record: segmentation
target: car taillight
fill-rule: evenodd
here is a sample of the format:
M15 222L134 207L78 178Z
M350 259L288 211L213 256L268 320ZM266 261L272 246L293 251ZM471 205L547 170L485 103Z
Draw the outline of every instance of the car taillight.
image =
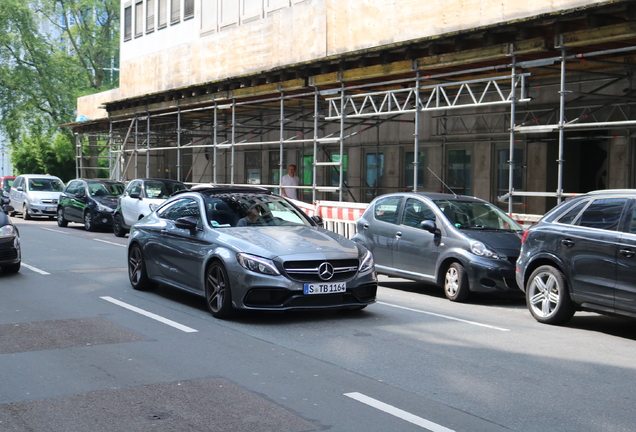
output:
M529 230L526 230L523 234L521 240L521 244L524 244L529 233Z

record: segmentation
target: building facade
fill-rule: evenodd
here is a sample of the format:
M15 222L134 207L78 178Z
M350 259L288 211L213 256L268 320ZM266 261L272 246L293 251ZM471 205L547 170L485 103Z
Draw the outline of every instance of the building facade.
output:
M634 187L633 130L635 126L633 71L636 49L636 6L628 1L459 1L373 0L344 2L333 0L123 0L119 89L78 99L78 113L91 120L70 125L78 136L78 169L90 170L95 149L109 149L112 176L123 180L139 176L168 177L192 183L255 184L276 188L290 163L297 164L303 187L298 193L306 202L325 199L366 203L379 194L403 190L446 191L482 197L516 213L543 213L567 195L596 189Z

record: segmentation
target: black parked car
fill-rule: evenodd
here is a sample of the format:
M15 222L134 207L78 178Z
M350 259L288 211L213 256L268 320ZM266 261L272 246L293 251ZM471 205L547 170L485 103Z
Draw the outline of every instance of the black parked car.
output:
M636 317L636 190L606 190L592 192L566 202L549 212L523 235L523 243L517 265L517 281L526 294L527 306L537 321L550 324L561 324L570 319L577 310L582 310Z
M15 273L19 271L21 264L21 253L19 233L18 228L14 225L6 214L14 210L10 205L3 205L0 211L0 267L3 273Z
M69 182L60 196L57 212L57 222L60 227L66 227L70 221L82 223L87 231L93 231L99 228L111 228L113 223L113 214L117 206L118 198L123 192L125 188L124 183L118 181L101 179L77 179Z
M357 222L357 234L352 238L372 251L378 273L414 280L431 282L443 287L446 297L453 301L465 301L471 292L491 292L518 291L513 267L519 254L522 227L497 207L481 199L471 197L437 193L394 193L377 197Z

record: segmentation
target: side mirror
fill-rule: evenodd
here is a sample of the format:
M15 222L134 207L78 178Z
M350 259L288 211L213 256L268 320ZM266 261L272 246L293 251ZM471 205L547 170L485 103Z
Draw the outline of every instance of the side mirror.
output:
M175 225L177 228L184 229L188 229L192 234L197 228L198 222L196 218L192 216L187 216L185 217L179 218L175 221Z
M434 221L430 220L425 220L421 222L420 227L425 230L433 234L435 233L437 229Z
M158 205L154 203L150 203L152 204L149 204L149 207L150 211L155 211L158 207Z
M140 193L138 192L137 192L130 193L129 197L139 199L140 197Z
M24 188L21 186L16 189L19 191L24 191Z
M324 226L322 217L318 216L312 216L310 217L319 227L323 227Z

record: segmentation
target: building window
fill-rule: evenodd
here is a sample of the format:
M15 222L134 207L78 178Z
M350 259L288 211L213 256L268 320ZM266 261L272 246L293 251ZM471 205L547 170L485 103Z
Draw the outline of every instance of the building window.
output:
M509 193L509 172L510 166L508 161L510 153L509 149L498 149L498 156L497 181L497 196L499 197ZM523 165L523 149L514 149L513 182L513 188L515 191L519 191L523 190L523 174L522 169ZM513 203L521 203L523 197L519 196L514 196Z
M135 37L138 37L143 35L143 2L139 1L135 4Z
M447 184L451 189L453 191L444 191L447 192L454 193L460 195L471 195L471 150L450 150L448 153L448 161Z
M365 183L367 187L365 190L365 199L368 203L374 198L380 194L380 189L382 186L382 181L384 173L384 153L367 153L365 157Z
M211 0L209 1L205 1L201 3L201 28L203 32L212 31L217 31L218 13L218 5L217 0Z
M186 20L194 17L194 0L184 0L184 20Z
M163 28L167 25L168 9L168 0L158 0L158 22L157 24L159 29Z
M126 41L131 39L132 37L132 8L131 6L127 6L124 10L124 40Z
M245 154L245 163L246 183L256 185L261 184L262 156L260 151L259 151L246 151Z
M405 171L404 186L407 191L413 191L415 183L414 176L415 171L414 156L414 151L410 151L405 153ZM425 156L423 151L418 152L417 179L417 189L419 190L425 187L426 170L425 161Z
M155 13L154 0L146 0L146 32L149 33L154 31L155 23Z
M171 25L179 22L181 17L181 11L180 6L181 0L171 0L171 4L170 21Z

